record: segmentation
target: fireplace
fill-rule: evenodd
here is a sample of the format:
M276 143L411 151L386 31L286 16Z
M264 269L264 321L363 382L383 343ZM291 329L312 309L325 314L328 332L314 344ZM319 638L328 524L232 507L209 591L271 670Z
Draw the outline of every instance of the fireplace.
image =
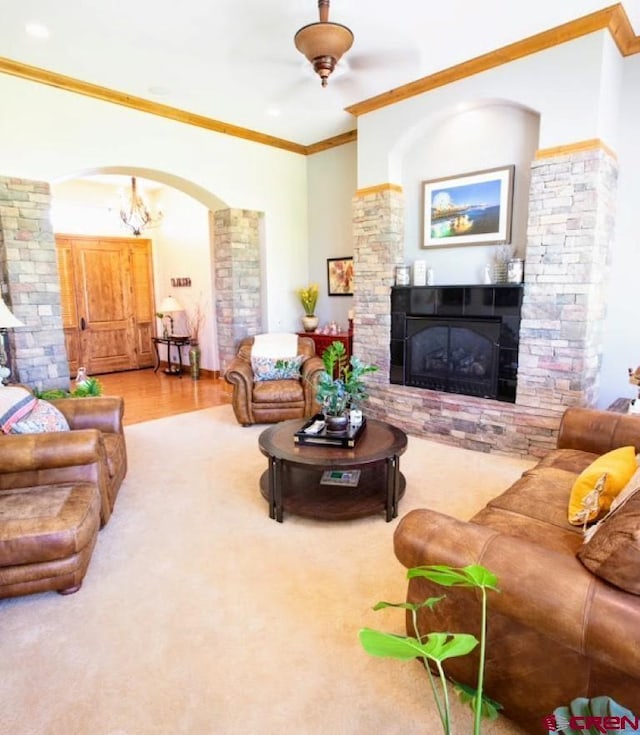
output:
M522 285L490 286L396 287L391 290L391 358L390 383L511 402L515 403Z

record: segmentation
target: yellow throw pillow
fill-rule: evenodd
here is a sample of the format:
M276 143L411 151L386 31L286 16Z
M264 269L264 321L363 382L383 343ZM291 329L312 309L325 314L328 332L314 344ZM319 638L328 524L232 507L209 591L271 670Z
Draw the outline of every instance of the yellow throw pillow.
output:
M574 483L570 497L568 512L568 522L573 525L582 525L594 520L608 510L613 500L627 483L637 469L636 454L634 446L625 446L611 451L599 457L580 474Z

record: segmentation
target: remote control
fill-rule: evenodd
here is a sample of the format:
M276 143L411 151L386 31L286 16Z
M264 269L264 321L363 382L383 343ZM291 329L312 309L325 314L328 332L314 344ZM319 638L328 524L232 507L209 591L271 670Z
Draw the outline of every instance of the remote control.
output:
M305 428L305 433L312 434L317 434L325 427L325 422L321 420L317 420L312 424L306 429Z

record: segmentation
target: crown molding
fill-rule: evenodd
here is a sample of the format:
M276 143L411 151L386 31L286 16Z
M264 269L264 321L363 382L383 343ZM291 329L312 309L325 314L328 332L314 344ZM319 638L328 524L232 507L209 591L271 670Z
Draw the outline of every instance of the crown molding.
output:
M603 9L466 61L348 107L344 110L357 117L381 108L522 58L529 55L601 30L609 30L622 55L626 56L640 52L640 36L635 36L630 22L622 5L619 3Z
M617 160L617 155L614 150L605 143L600 138L595 138L576 142L537 150L533 159L538 160L555 157L569 155L586 151L595 150L603 150L611 157Z
M0 72L100 100L215 132L241 138L303 155L307 153L306 146L200 115L114 90L43 69L0 57Z
M385 192L391 192L402 193L403 189L402 186L391 183L384 183L360 189L356 191L355 196L358 197L362 197Z
M345 133L317 142L306 147L306 154L311 155L320 152L349 143L357 141L357 130L354 129Z
M640 36L636 36L622 5L619 3L446 69L348 107L344 110L356 117L524 57L597 31L608 29L623 57L640 52ZM139 111L222 134L236 137L302 155L310 155L349 143L357 140L357 129L308 145L304 145L165 105L9 59L0 57L0 72Z

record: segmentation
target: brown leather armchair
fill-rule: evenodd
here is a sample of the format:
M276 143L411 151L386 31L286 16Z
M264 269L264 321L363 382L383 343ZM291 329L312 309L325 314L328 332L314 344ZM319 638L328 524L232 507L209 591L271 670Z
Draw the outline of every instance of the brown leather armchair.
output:
M322 360L315 352L315 345L312 339L307 337L298 337L298 347L297 354L305 357L301 367L301 380L272 380L255 382L251 361L251 354L254 338L249 336L240 342L236 356L231 362L224 376L227 382L233 386L232 406L238 422L244 426L259 423L272 423L290 419L309 417L318 412L320 408L315 400L317 380L324 367Z

